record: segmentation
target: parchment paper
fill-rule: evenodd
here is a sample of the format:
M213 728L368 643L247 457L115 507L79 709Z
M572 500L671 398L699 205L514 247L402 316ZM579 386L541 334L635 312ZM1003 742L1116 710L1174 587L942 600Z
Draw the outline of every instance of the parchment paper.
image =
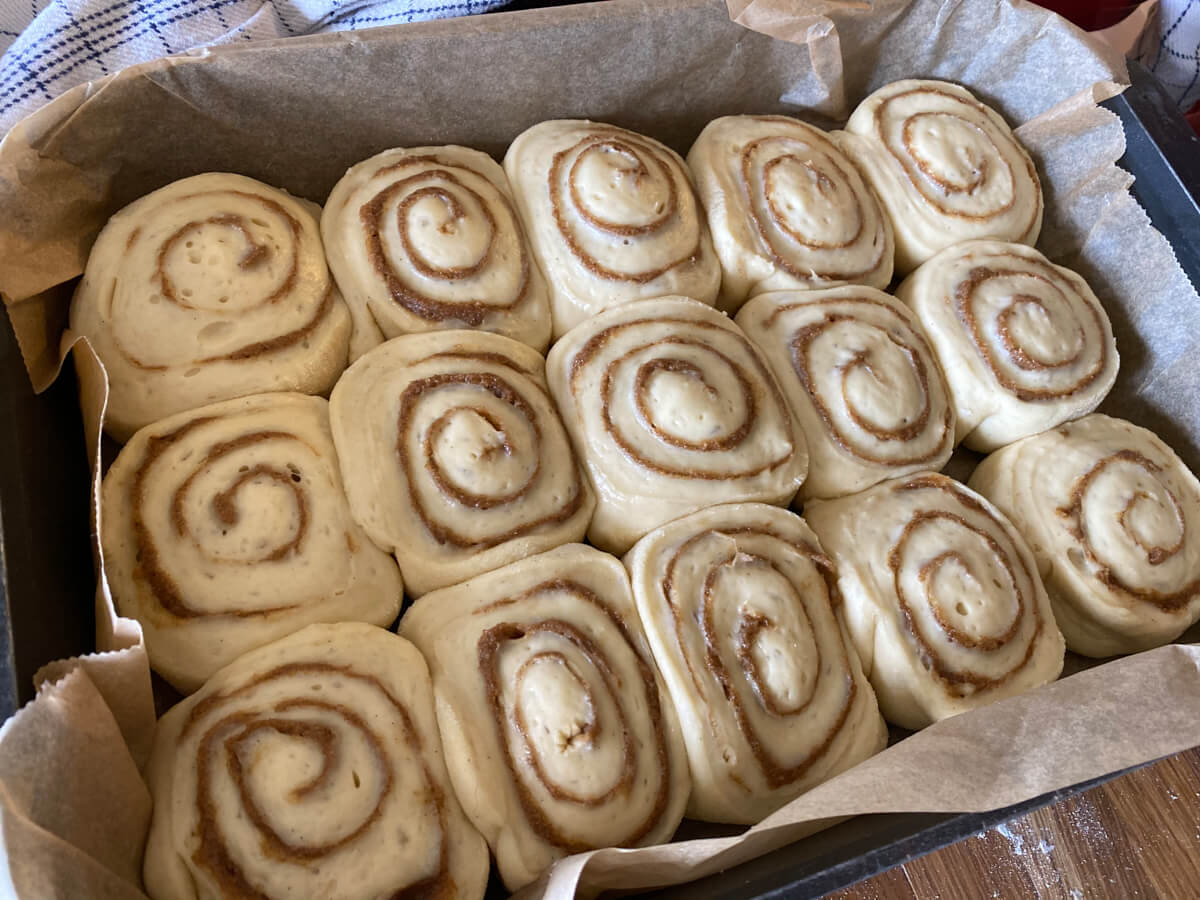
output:
M456 141L499 155L514 135L542 118L587 116L648 132L684 152L707 120L735 112L781 112L836 125L867 92L896 78L937 77L961 82L1006 114L1040 165L1048 208L1040 248L1088 277L1114 320L1123 369L1106 409L1159 431L1194 469L1200 467L1200 368L1193 363L1200 337L1200 300L1163 240L1127 193L1130 177L1113 165L1125 145L1118 120L1095 105L1126 79L1121 58L1056 17L1020 0L728 0L612 0L606 3L223 48L139 66L69 93L16 127L0 145L0 288L35 387L48 385L71 345L79 371L99 368L88 346L63 333L70 291L99 227L120 206L176 178L209 170L236 170L320 202L346 167L386 147ZM993 809L1200 744L1200 649L1177 645L1090 668L1046 688L933 726L802 797L743 835L640 850L605 850L564 860L527 893L555 896L668 884L716 871L796 839L838 817L870 812L973 811ZM150 803L138 773L148 754L154 725L149 672L138 624L116 617L106 583L97 590L98 654L44 667L39 697L0 728L0 807L7 875L19 897L138 896L139 859ZM103 390L81 397L96 480Z

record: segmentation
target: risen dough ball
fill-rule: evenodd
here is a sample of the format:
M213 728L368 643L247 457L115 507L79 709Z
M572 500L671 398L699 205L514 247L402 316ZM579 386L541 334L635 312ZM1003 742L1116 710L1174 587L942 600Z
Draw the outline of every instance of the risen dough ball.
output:
M720 264L712 248L708 227L682 158L653 139L609 125L576 120L543 121L517 136L503 161L536 254L550 285L554 338L603 309L634 300L680 293L710 304L716 300L720 282Z
M1050 262L1030 246L975 240L952 247L929 260L899 286L895 294L918 315L945 373L956 410L958 439L972 449L986 452L1093 411L1109 392L1117 376L1119 359L1108 316L1082 277Z
M692 299L670 297L631 303L594 316L557 342L547 358L548 380L566 426L596 488L599 503L589 531L589 541L610 552L624 553L640 536L674 518L716 503L749 500L785 505L792 499L808 468L804 438L761 354L727 316Z
M664 694L638 621L626 573L617 560L584 545L568 545L422 597L403 617L400 632L419 647L430 664L437 700L437 713L451 777L467 815L489 842L506 886L513 891L536 879L547 866L565 855L594 848L644 846L668 841L683 816L691 780L675 714Z
M318 228L319 207L252 179L232 174L211 173L185 178L141 198L115 214L97 238L71 306L70 328L89 340L107 371L110 389L104 429L123 442L138 429L173 414L225 399L270 391L327 394L347 364L351 327L350 315L329 274Z
M976 470L969 483L1010 517L1034 550L1069 649L1097 658L1147 649L1173 640L1200 617L1200 483L1167 445L1151 432L1124 421L1095 414L1026 439L990 455Z
M806 790L865 759L886 745L887 731L872 690L836 618L836 573L810 530L798 516L776 507L750 503L716 506L676 520L641 539L626 558L641 620L679 716L694 782L688 815L710 821L754 824Z
M815 289L855 283L884 289L891 279L894 250L892 228L876 197L855 166L824 132L797 120L781 116L730 116L717 119L704 128L687 155L706 212L723 272L719 307L735 312L750 295L788 289Z
M313 625L289 637L249 652L213 676L198 693L174 707L159 721L148 776L155 806L144 861L145 888L157 900L215 900L228 897L371 898L419 895L458 899L483 897L489 870L486 844L464 817L448 781L437 730L431 685L425 661L409 642L370 624Z
M962 485L942 475L925 473L887 481L857 495L808 504L805 516L837 567L845 622L888 722L916 730L933 722L1055 680L1062 669L1065 647L1030 550L1011 524L987 502Z
M1043 212L1041 185L1033 162L1001 116L958 85L939 81L905 80L891 83L870 95L857 107L839 136L842 148L856 161L877 192L894 226L896 272L906 274L944 248L966 240L988 238L1034 245L1040 232Z

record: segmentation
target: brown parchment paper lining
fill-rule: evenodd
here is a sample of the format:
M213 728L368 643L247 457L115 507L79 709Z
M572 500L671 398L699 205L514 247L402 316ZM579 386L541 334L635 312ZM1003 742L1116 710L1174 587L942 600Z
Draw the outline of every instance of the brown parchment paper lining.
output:
M684 152L707 120L732 112L780 112L835 126L868 91L900 77L939 77L963 83L1004 113L1039 163L1048 207L1040 249L1088 277L1113 317L1123 369L1106 409L1159 431L1194 469L1200 461L1200 368L1193 363L1200 339L1200 302L1167 243L1128 194L1129 176L1113 164L1125 148L1119 121L1095 103L1117 92L1125 78L1122 60L1049 12L1016 0L728 0L612 0L607 3L221 48L141 65L72 91L15 127L0 145L0 290L35 387L54 380L66 352L74 353L93 472L93 529L99 529L99 436L106 395L102 368L87 343L64 332L71 289L100 226L119 207L172 180L202 171L235 170L320 202L347 166L390 146L461 142L500 155L514 135L543 118L588 116L652 134ZM722 869L797 839L842 817L865 813L978 811L1000 807L1200 744L1200 649L1178 644L1087 669L1046 688L933 726L806 795L742 835L635 850L604 850L565 859L524 894L557 896L676 883ZM140 858L151 802L139 775L151 747L154 720L147 660L138 623L118 617L99 566L97 654L49 664L37 674L40 696L0 728L0 822L10 887L21 897L140 896Z

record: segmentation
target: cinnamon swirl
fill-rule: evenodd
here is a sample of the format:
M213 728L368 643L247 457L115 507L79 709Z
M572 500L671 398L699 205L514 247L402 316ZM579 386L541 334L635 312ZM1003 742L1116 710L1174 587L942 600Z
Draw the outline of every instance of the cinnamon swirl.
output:
M1171 641L1200 618L1200 483L1170 448L1153 433L1119 419L1094 414L1003 448L982 461L969 484L1004 511L1028 540L1041 567L1057 619L1071 650L1095 658L1148 649Z
M505 885L513 891L529 883L557 858L592 848L643 846L668 841L683 815L691 780L674 710L666 700L637 619L627 575L617 560L584 545L568 545L422 597L404 615L399 632L420 647L430 665L449 773L467 815L492 846Z
M379 342L379 330L387 338L414 332L471 327L506 335L544 352L549 341L551 324L546 287L537 264L532 259L503 169L486 154L460 146L389 149L352 167L334 187L326 203L321 223L329 264L351 310L361 323L350 350L354 359Z
M1041 186L1034 164L1003 118L961 86L941 81L902 80L875 91L856 108L838 139L842 147L858 164L878 194L895 230L895 269L904 275L944 248L966 240L988 238L1034 245L1040 232L1043 210Z
M763 351L791 405L808 444L810 459L808 476L796 499L827 498L859 491L888 478L927 469L942 469L953 451L956 420L944 376L915 316L900 301L868 287L842 287L816 291L761 294L744 306L735 321Z
M147 777L154 796L154 812L143 863L147 892L158 900L223 897L274 898L483 897L489 868L486 844L466 820L449 784L437 730L428 668L411 643L372 625L344 623L314 626L250 652L213 676L198 693L174 707L159 722Z
M956 409L958 439L973 449L986 452L1093 411L1110 391L1118 373L1119 359L1108 315L1084 280L1074 272L1052 263L1031 247L994 241L970 241L948 249L931 259L901 284L896 293L918 316L941 363Z
M588 538L602 549L623 554L641 536L670 520L716 503L749 500L787 505L804 479L808 457L804 438L760 352L724 314L688 298L666 297L635 302L598 314L555 343L546 361L550 387L578 453L585 462L599 498Z
M887 481L853 496L808 504L806 518L837 567L844 621L887 721L916 730L940 719L1052 682L1062 670L1065 648L1032 554L1013 526L983 498L951 479L932 472Z
M838 600L834 567L803 520L786 510L760 503L716 506L674 521L641 539L626 558L641 621L679 716L694 782L688 816L710 821L753 824L805 791L884 748L888 734L873 693L834 613Z
M699 135L687 158L712 229L713 242L723 270L719 307L733 313L753 294L790 289L817 289L850 283L885 288L891 280L894 250L892 227L873 192L854 165L825 133L800 121L782 116L727 116L711 122Z
M710 304L716 300L720 282L720 263L714 253L707 225L682 158L655 140L610 125L574 120L543 121L516 137L503 161L535 252L550 285L554 339L598 311L633 300L679 293Z
M350 316L328 273L317 222L319 207L241 175L211 173L185 178L141 198L113 216L97 238L71 306L70 328L90 341L107 372L111 384L104 428L117 440L126 441L135 430L174 414L220 400L268 391L326 394L347 364L351 327Z
M350 367L333 392L330 405L333 430L353 515L375 542L396 555L410 593L416 596L562 544L582 539L594 509L594 494L572 449L547 389L542 358L528 346L498 335L471 331L444 331L398 337L369 352Z
M329 430L327 402L321 398L282 393L233 399L172 417L136 432L103 479L101 541L107 577L119 612L141 622L151 666L181 691L190 691L238 655L315 622L358 620L387 626L398 614L403 586L395 562L369 541L350 515Z

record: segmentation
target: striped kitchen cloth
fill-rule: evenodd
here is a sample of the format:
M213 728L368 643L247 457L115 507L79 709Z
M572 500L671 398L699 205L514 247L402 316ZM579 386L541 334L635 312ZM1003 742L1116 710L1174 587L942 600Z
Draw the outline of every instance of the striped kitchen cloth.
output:
M1131 55L1140 61L1155 74L1182 109L1188 110L1200 103L1200 0L1160 0Z
M506 6L507 0L264 0L0 0L0 136L26 115L75 85L101 77L126 66L199 46L362 28L485 12Z

